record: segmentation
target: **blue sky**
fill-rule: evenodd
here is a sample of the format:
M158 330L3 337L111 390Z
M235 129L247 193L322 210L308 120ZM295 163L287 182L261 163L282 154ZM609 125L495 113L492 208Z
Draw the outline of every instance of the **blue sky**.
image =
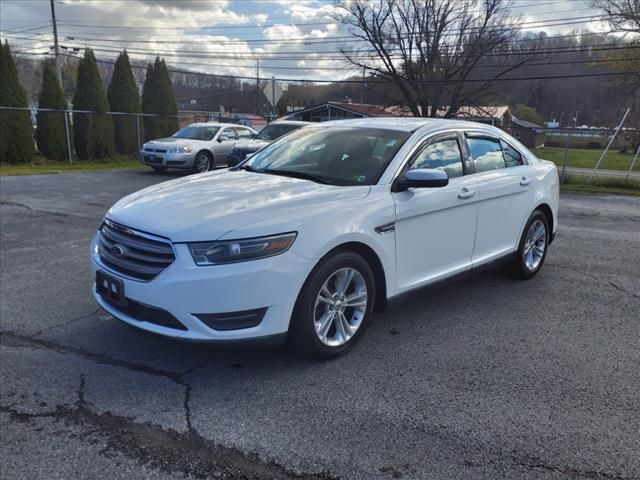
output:
M55 0L61 44L69 49L91 46L102 59L114 58L125 45L133 59L146 60L158 53L164 56L169 65L212 73L254 76L256 60L260 59L262 76L307 79L325 79L344 78L353 73L337 52L341 39L331 39L349 34L336 18L340 11L334 1L318 0L66 0ZM52 42L49 0L0 0L0 33L19 51L29 54L47 53ZM580 23L561 22L553 26L543 26L526 22L552 22L556 20L598 14L582 0L512 0L507 4L511 15L519 16L522 25L531 25L531 30L543 30L550 34L560 34L575 29L605 30L606 26L600 22Z

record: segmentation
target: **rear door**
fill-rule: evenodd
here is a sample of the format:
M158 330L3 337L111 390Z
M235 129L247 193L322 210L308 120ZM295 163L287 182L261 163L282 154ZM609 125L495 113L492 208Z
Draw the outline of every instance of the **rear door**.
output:
M476 228L477 202L476 182L473 176L465 175L466 169L461 146L463 139L456 132L429 138L410 159L401 176L410 168L437 168L446 171L449 177L449 185L438 188L416 188L393 193L396 211L395 233L396 237L396 284L398 293L418 287L470 268Z
M239 140L249 140L253 138L253 133L250 129L242 127L236 127L236 131Z
M531 212L534 199L533 189L535 180L532 168L526 164L525 157L516 149L503 140L483 133L477 134L471 132L465 134L467 146L473 166L478 192L478 220L475 247L473 253L473 264L478 265L500 257L516 250L524 224Z
M218 135L217 141L215 142L213 147L214 151L216 165L223 164L227 162L227 156L233 145L237 139L237 135L234 127L225 127Z

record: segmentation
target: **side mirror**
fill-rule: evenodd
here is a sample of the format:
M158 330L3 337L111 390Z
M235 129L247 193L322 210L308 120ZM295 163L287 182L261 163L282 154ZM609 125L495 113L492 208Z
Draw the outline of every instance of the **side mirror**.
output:
M437 169L430 169L422 168L418 169L408 170L405 175L396 182L396 187L393 191L402 191L411 188L434 188L448 186L449 180L446 171Z
M252 133L251 135L251 139L255 139L256 138L258 134L256 133Z

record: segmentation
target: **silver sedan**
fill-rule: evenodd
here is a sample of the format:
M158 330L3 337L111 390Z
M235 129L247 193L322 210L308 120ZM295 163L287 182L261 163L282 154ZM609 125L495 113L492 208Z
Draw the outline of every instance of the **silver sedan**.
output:
M194 123L178 131L170 137L152 140L144 144L140 152L141 161L157 172L163 172L170 168L191 170L197 172L205 172L219 166L226 166L228 154L236 140L252 138L258 133L249 127L235 124L217 123Z

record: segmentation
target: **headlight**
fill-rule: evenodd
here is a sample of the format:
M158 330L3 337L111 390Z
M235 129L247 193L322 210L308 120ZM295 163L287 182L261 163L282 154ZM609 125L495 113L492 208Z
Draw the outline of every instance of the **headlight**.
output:
M237 240L192 243L188 244L189 249L196 264L200 266L223 264L239 262L269 257L283 253L289 249L296 237L296 231L277 235Z
M183 146L185 147L174 147L170 149L168 153L191 153L192 151L192 147L188 146Z

